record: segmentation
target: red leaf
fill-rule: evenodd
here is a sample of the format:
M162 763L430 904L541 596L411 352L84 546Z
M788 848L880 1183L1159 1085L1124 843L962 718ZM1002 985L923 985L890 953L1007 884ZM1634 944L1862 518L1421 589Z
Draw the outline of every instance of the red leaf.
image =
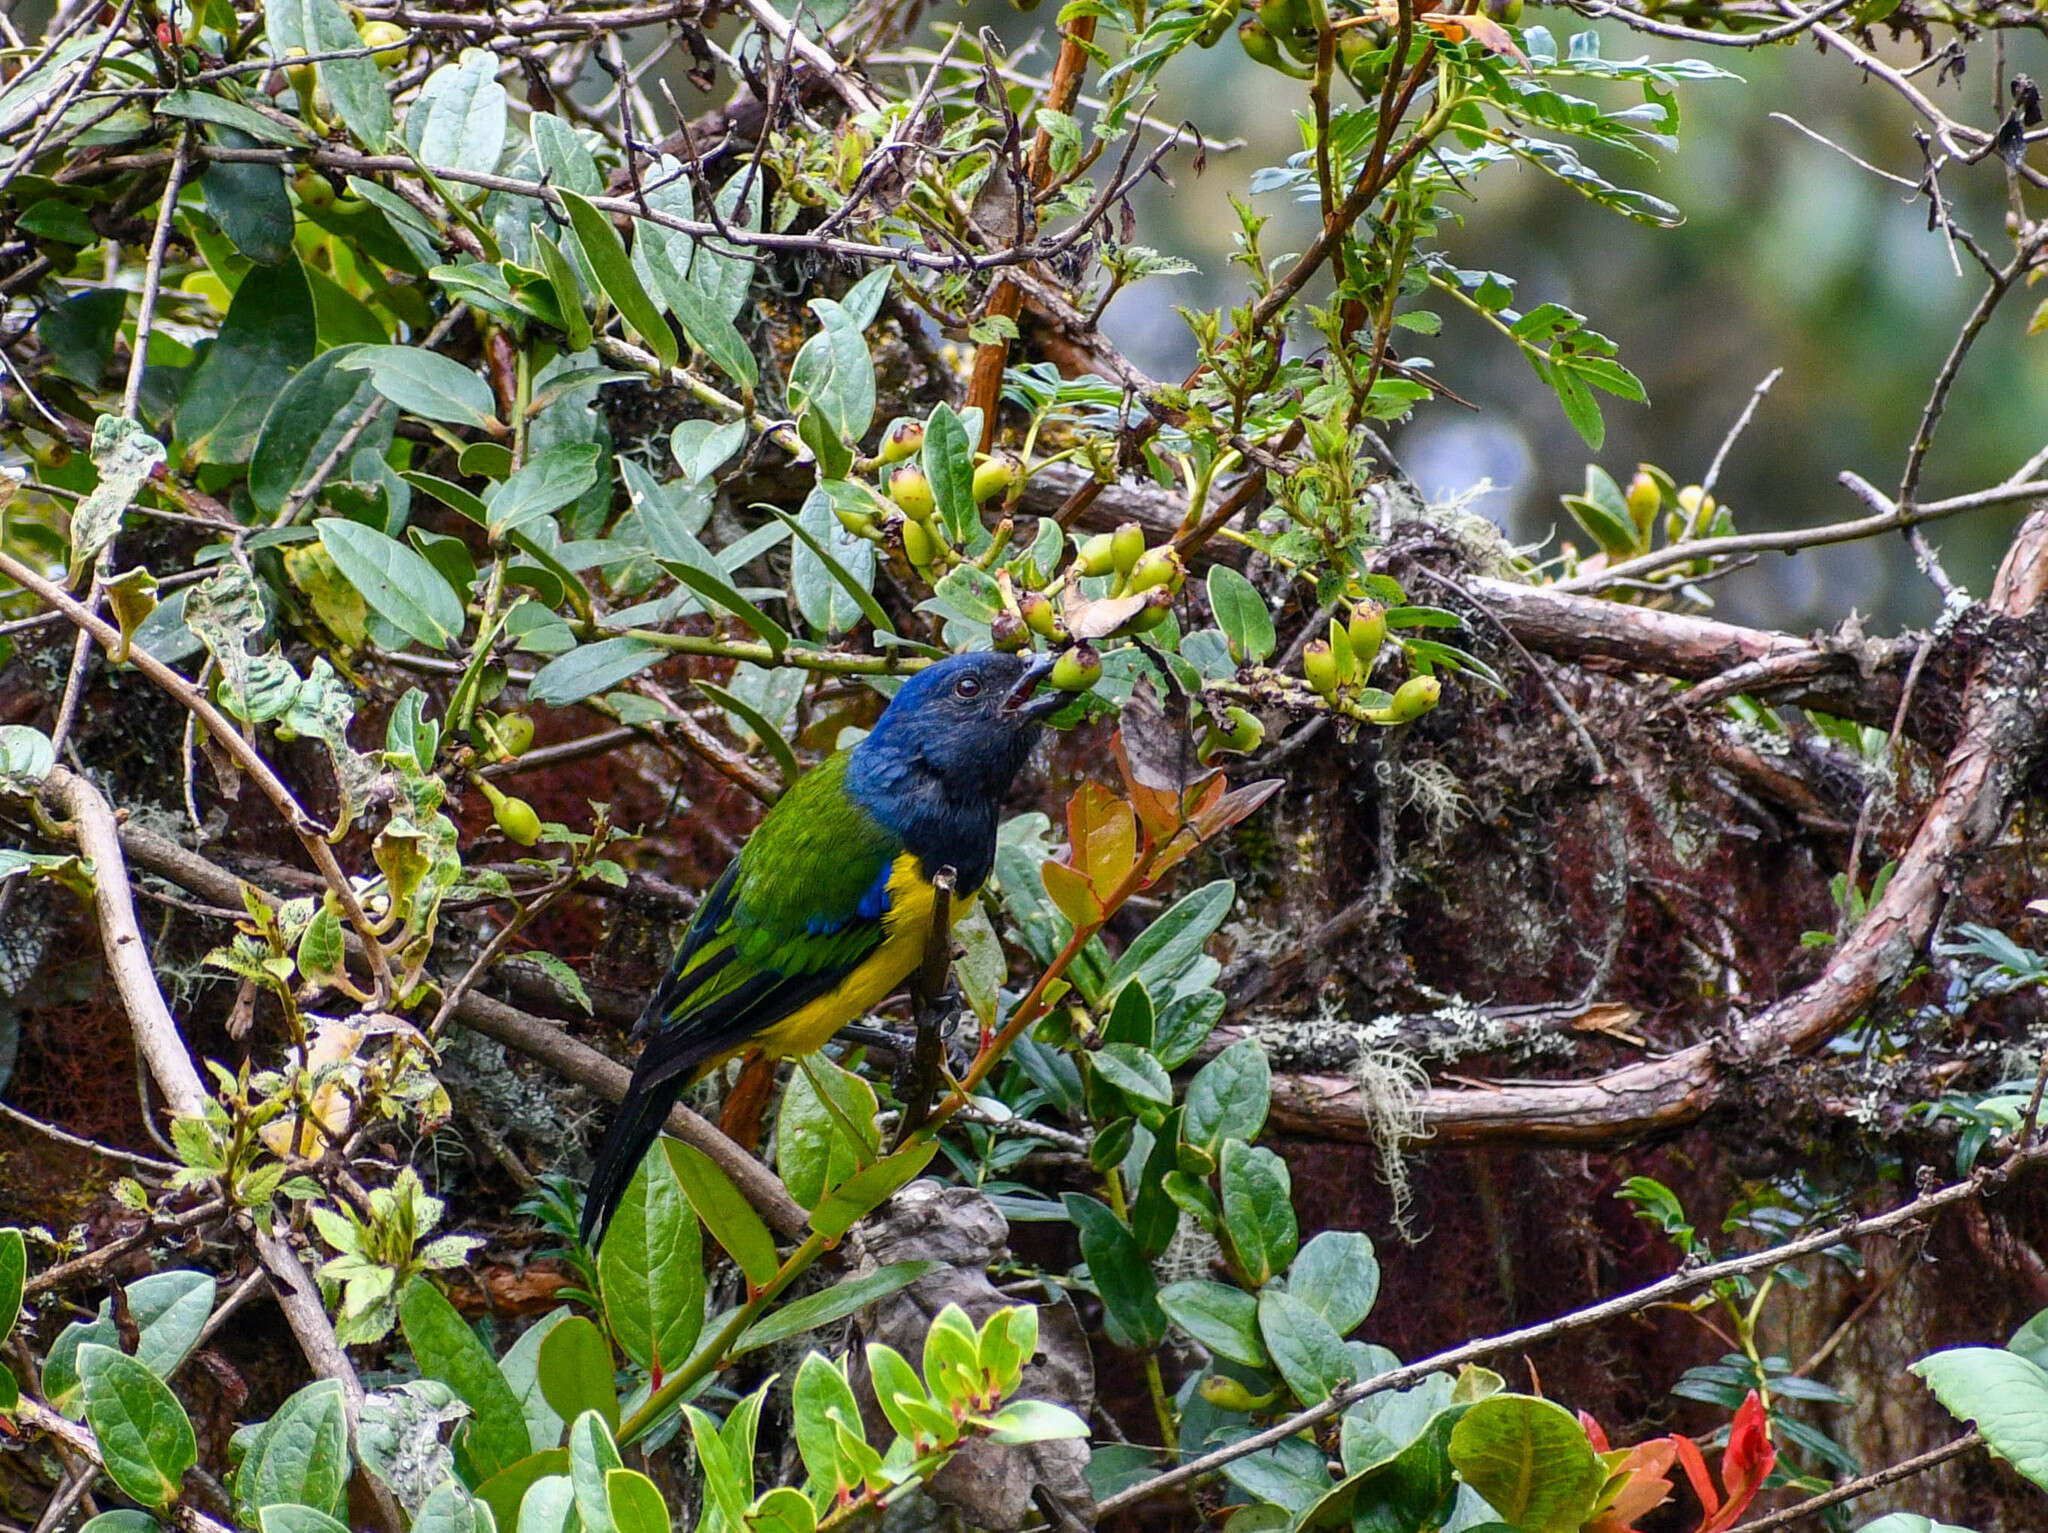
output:
M1720 1498L1698 1447L1687 1437L1675 1434L1671 1439L1678 1460L1703 1508L1702 1524L1694 1533L1701 1533L1720 1506Z
M1634 1522L1669 1499L1672 1485L1668 1475L1677 1452L1673 1438L1651 1440L1632 1448L1615 1469L1614 1475L1627 1477L1596 1516L1585 1528L1583 1533L1637 1533ZM1582 1421L1591 1421L1582 1414Z
M1774 1465L1777 1453L1769 1438L1769 1420L1756 1391L1752 1390L1736 1413L1721 1464L1721 1478L1728 1500L1717 1517L1711 1512L1698 1533L1722 1533L1736 1523L1757 1494Z
M1577 1412L1578 1419L1596 1452L1603 1454L1611 1451L1609 1440L1599 1422L1589 1413L1582 1409Z

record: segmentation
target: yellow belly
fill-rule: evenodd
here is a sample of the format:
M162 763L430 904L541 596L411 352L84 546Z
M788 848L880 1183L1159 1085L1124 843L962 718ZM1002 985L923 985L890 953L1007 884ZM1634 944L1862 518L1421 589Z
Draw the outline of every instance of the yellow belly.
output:
M773 1058L800 1056L817 1051L841 1028L859 1019L903 987L922 962L933 914L934 890L921 874L917 857L907 853L898 856L889 884L891 903L884 920L884 942L833 989L759 1033L749 1044ZM950 903L951 921L958 922L974 905L979 889L955 893Z

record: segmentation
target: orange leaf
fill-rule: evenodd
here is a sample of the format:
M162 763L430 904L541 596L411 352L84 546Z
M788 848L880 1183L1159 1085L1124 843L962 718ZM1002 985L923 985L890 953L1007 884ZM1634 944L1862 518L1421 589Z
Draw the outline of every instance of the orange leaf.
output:
M1675 1450L1679 1464L1684 1470L1695 1494L1702 1503L1704 1514L1700 1528L1694 1533L1701 1533L1719 1508L1720 1499L1704 1460L1697 1446L1687 1437L1675 1434L1670 1440Z
M1068 858L1074 868L1084 873L1098 895L1106 895L1122 882L1137 859L1136 821L1131 806L1114 796L1106 787L1092 782L1083 784L1069 799L1067 814L1070 848Z
M1451 16L1431 13L1418 16L1417 20L1437 31L1449 41L1458 43L1468 36L1479 42L1489 52L1513 58L1524 67L1528 68L1528 60L1506 28L1481 12Z
M1669 1499L1672 1487L1668 1474L1677 1452L1672 1439L1656 1439L1636 1446L1616 1466L1615 1477L1625 1477L1624 1483L1609 1497L1597 1516L1587 1524L1582 1533L1636 1533L1634 1522Z
M1041 872L1047 893L1055 905L1077 929L1092 928L1103 920L1104 908L1085 876L1071 867L1057 861L1047 861L1042 865Z
M1221 795L1203 806L1193 818L1196 829L1204 840L1213 838L1250 816L1284 785L1284 779L1275 778L1259 781Z

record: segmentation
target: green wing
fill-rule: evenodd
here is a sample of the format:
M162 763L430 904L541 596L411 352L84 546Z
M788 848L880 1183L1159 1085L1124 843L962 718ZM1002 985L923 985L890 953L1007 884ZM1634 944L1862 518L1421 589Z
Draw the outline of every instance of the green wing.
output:
M883 942L889 878L903 844L847 796L844 781L848 759L842 751L800 779L776 804L707 898L639 1026L652 1034L635 1074L653 1084L724 1053L835 986Z

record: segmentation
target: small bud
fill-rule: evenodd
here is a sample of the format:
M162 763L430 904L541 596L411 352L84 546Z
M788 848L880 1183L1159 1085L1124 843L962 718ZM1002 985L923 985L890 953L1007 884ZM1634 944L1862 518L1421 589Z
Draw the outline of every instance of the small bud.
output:
M888 485L888 493L897 506L916 522L929 522L935 513L936 508L935 499L929 482L922 469L915 464L905 463L890 474Z
M1098 533L1086 539L1081 545L1075 559L1075 564L1083 576L1100 576L1110 573L1114 568L1114 539L1111 533Z
M1263 1409L1273 1404L1279 1394L1277 1389L1257 1397L1241 1382L1226 1375L1210 1373L1201 1380L1198 1389L1204 1400L1222 1410L1245 1413Z
M902 418L894 423L884 438L879 451L880 461L884 464L894 464L912 457L920 452L925 438L926 428L922 422Z
M1319 639L1305 644L1302 657L1303 674L1312 690L1318 695L1327 699L1333 697L1344 678L1339 673L1336 657L1328 641Z
M1031 632L1056 644L1064 642L1069 635L1053 602L1041 592L1032 591L1019 602L1023 621Z
M1163 586L1171 592L1178 592L1185 580L1185 564L1179 552L1170 546L1162 546L1145 551L1129 573L1128 590L1135 592Z
M1138 523L1127 521L1119 526L1112 535L1112 564L1119 577L1128 577L1147 549L1143 528Z
M1030 645L1030 632L1022 619L1015 614L1005 611L996 614L991 623L992 646L999 651L1009 653L1021 652Z
M1354 608L1347 628L1357 674L1362 678L1369 676L1386 637L1387 627L1383 608L1375 602L1360 602Z
M1054 689L1070 692L1081 692L1092 688L1101 678L1103 666L1099 653L1086 643L1064 651L1059 657L1049 677L1049 683Z
M1007 491L1017 478L1019 464L1012 454L998 453L975 467L972 480L972 498L978 506L984 504L992 498Z
M1646 472L1639 470L1632 478L1625 493L1627 506L1640 534L1646 534L1662 504L1662 492L1654 479Z
M1397 689L1386 712L1391 723L1403 723L1411 721L1432 710L1439 702L1441 691L1440 681L1435 675L1421 675L1410 678Z

